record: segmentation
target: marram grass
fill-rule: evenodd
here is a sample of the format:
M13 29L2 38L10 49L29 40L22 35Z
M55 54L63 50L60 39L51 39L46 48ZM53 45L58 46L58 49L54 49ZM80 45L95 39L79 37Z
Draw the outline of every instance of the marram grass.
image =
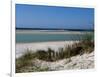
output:
M27 50L27 52L25 52L22 56L17 59L16 60L16 73L27 72L34 72L39 71L37 72L42 71L48 71L49 69L48 67L42 68L37 65L32 61L36 59L37 59L45 61L52 62L63 59L71 58L72 56L81 55L85 53L88 53L86 54L93 52L94 50L94 42L91 38L90 36L86 36L86 37L85 39L80 41L80 42L72 44L72 45L65 46L64 48L59 48L59 50L57 51L55 51L50 48L49 47L47 51L45 50L38 50L34 52L35 51Z

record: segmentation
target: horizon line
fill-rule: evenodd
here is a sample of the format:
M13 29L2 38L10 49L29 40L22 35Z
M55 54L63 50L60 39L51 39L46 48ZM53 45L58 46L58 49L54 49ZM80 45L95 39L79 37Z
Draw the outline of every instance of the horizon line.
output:
M77 29L65 28L28 28L16 27L16 30L63 30L76 31L94 31L94 29Z

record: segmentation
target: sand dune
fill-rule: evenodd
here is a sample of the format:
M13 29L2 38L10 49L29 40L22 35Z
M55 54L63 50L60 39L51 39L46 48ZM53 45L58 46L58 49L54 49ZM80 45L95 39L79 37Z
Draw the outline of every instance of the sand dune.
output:
M49 62L38 60L35 61L36 65L41 66L39 67L44 68L48 67L50 71L51 70L54 70L52 71L59 70L64 70L68 69L66 70L71 69L93 69L94 67L94 52L93 52L89 54L84 54L80 56L81 55L76 56L66 59L61 60L54 62Z

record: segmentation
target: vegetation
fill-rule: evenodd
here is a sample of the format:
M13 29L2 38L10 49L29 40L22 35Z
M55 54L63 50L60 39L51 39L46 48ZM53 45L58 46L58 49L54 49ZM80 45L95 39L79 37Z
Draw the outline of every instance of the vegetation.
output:
M93 40L91 35L86 35L84 39L77 43L72 44L74 45L68 46L70 45L63 47L65 48L59 48L59 50L57 52L53 50L50 48L49 47L47 51L45 50L38 50L35 52L31 52L33 51L27 50L26 54L25 52L24 55L17 59L16 60L16 72L23 72L24 70L24 73L26 68L27 69L29 69L30 66L32 68L28 71L25 71L28 72L32 71L30 72L37 71L45 71L49 70L48 67L44 68L41 69L41 67L37 67L33 61L33 60L37 59L45 61L51 61L49 62L57 61L58 60L73 57L71 56L81 55L85 53L90 53L94 51L94 40Z

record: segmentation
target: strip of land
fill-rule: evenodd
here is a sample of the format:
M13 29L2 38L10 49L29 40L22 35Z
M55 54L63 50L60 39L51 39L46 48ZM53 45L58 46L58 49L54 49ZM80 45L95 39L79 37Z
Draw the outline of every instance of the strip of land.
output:
M16 33L23 34L79 34L92 33L87 31L86 32L76 31L60 31L62 30L58 31L54 31L42 30L16 30Z

